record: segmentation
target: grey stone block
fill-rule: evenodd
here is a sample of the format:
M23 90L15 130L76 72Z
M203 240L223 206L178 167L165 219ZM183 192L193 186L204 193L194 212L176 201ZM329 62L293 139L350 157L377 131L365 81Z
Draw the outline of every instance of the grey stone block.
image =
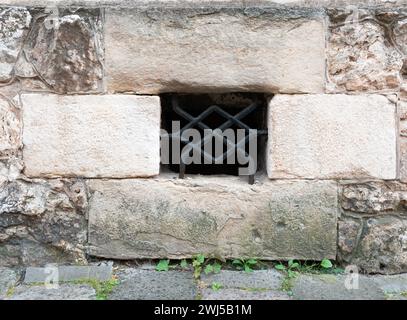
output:
M197 295L197 288L192 273L188 272L176 271L160 272L147 270L133 269L126 269L118 273L118 276L120 283L113 291L109 297L112 300L194 300Z
M0 300L5 298L9 289L15 285L18 279L18 275L16 271L13 270L8 268L4 268L0 267Z
M7 299L12 300L92 300L96 299L96 295L95 291L92 287L88 285L83 285L63 284L58 287L59 288L51 289L44 286L29 286L25 285L17 287L14 292L12 296Z
M200 279L210 286L214 282L221 284L223 288L248 289L261 289L278 290L281 286L283 275L275 270L261 270L250 273L236 271L222 270L219 274L202 275Z
M112 275L112 262L107 264L94 265L86 266L57 266L55 270L52 266L43 268L33 267L28 267L25 274L24 283L41 283L46 281L47 277L52 277L54 274L60 282L65 282L83 280L90 280L107 281L111 279Z
M290 300L289 296L285 293L280 291L267 290L261 291L250 290L232 289L223 289L216 291L209 289L203 289L202 292L202 300Z

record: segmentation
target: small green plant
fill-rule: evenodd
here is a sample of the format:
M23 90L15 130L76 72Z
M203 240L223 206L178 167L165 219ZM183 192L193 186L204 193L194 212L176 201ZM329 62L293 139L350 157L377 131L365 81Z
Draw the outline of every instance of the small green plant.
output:
M211 290L217 291L221 289L222 289L223 286L221 286L223 285L217 282L213 282L211 288L213 289Z
M15 291L15 287L14 286L10 286L7 290L6 295L7 298L9 298L13 296Z
M205 261L205 257L203 254L199 254L195 256L192 261L192 265L194 269L194 276L197 280L200 277L202 270L203 265Z
M119 284L119 280L115 278L112 278L112 279L105 282L100 282L98 281L92 282L92 286L93 286L96 292L96 299L99 300L107 300L109 295L118 284Z
M329 269L333 268L333 266L332 262L328 259L323 259L320 264L320 266L324 269Z
M205 275L206 274L215 273L219 273L221 271L222 265L220 263L216 262L212 263L214 264L207 264L204 270Z
M186 259L183 259L180 263L180 267L183 269L188 269L189 265Z
M407 297L407 291L403 291L405 292L401 292L400 295L404 297Z
M253 272L253 266L254 268L257 264L259 262L255 259L251 258L252 259L236 259L232 261L232 265L234 265L237 270L244 270L245 272L249 273Z
M156 271L168 271L169 269L169 262L171 261L167 260L160 260L156 266Z
M289 260L286 267L284 264L280 263L276 265L275 264L275 269L286 272L289 278L293 278L296 277L301 266L299 262L295 262L294 260Z

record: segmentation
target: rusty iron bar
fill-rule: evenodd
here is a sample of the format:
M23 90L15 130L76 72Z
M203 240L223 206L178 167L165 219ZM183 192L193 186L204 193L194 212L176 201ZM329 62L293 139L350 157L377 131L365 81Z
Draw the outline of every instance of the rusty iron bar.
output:
M196 117L193 116L179 106L178 96L174 95L171 99L173 111L189 122L176 133L170 133L170 137L176 136L181 138L181 141L187 144L188 149L180 155L180 161L179 178L182 179L185 177L186 165L183 161L183 155L188 153L193 149L199 149L199 151L205 158L213 163L217 163L217 161L226 159L230 155L231 151L238 153L242 153L246 156L251 157L245 150L245 145L251 137L250 133L251 128L241 120L250 114L256 111L260 105L258 101L255 101L235 115L232 115L224 110L219 105L212 105ZM182 139L182 133L186 130L197 126L202 129L219 129L222 131L231 127L234 124L246 131L245 138L235 142L234 144L227 139L223 139L223 136L216 133L202 139L196 144L191 143L188 139ZM228 148L223 154L218 157L208 154L201 148L213 137L218 139L222 139L224 145L233 147L230 149ZM216 113L227 120L225 122L216 128L211 128L202 121L213 113ZM256 136L267 135L267 130L256 130ZM254 174L249 175L249 184L254 184Z

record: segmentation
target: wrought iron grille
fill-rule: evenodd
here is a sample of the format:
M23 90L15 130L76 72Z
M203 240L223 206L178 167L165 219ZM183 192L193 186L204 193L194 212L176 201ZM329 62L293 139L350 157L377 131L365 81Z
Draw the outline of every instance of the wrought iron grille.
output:
M180 107L179 96L172 94L171 101L172 111L184 120L184 125L180 128L179 132L174 132L168 135L172 138L176 137L180 139L182 144L188 147L180 154L179 174L179 178L183 179L185 177L186 165L183 160L185 154L195 149L210 163L223 163L233 151L236 155L241 152L245 157L251 157L246 148L247 143L253 138L258 142L258 137L267 135L267 130L259 128L253 128L243 121L245 118L259 110L262 106L262 102L256 99L246 106L238 109L237 114L232 114L224 109L229 109L216 104L212 104L203 111L197 115L192 115L189 110L193 110L193 106ZM214 132L213 136L209 138L222 139L222 142L226 149L222 154L217 156L212 153L205 152L204 145L208 142L208 138L204 136L199 142L194 144L187 139L183 139L182 134L186 129L198 128L202 130L208 129ZM245 133L241 140L236 139L235 143L227 139L222 135L217 134L215 129L222 131L229 129L243 129ZM222 123L215 126L208 125L206 120L215 114L222 119ZM249 184L254 184L254 174L249 174Z

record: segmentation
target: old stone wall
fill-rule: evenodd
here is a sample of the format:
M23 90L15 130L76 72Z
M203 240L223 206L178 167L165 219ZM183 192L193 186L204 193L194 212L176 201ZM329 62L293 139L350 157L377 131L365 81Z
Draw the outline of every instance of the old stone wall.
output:
M89 256L119 259L155 258L184 258L199 253L225 258L254 257L271 260L298 259L308 260L335 259L345 264L356 264L365 272L394 273L407 272L407 7L404 1L335 1L331 0L221 1L67 1L0 0L0 266L43 265L49 262L85 264ZM160 173L160 128L163 114L159 94L168 93L260 92L269 95L267 110L268 140L265 146L266 164L264 175L259 174L254 185L248 185L246 179L227 176L192 176L184 180L176 179L176 174Z

